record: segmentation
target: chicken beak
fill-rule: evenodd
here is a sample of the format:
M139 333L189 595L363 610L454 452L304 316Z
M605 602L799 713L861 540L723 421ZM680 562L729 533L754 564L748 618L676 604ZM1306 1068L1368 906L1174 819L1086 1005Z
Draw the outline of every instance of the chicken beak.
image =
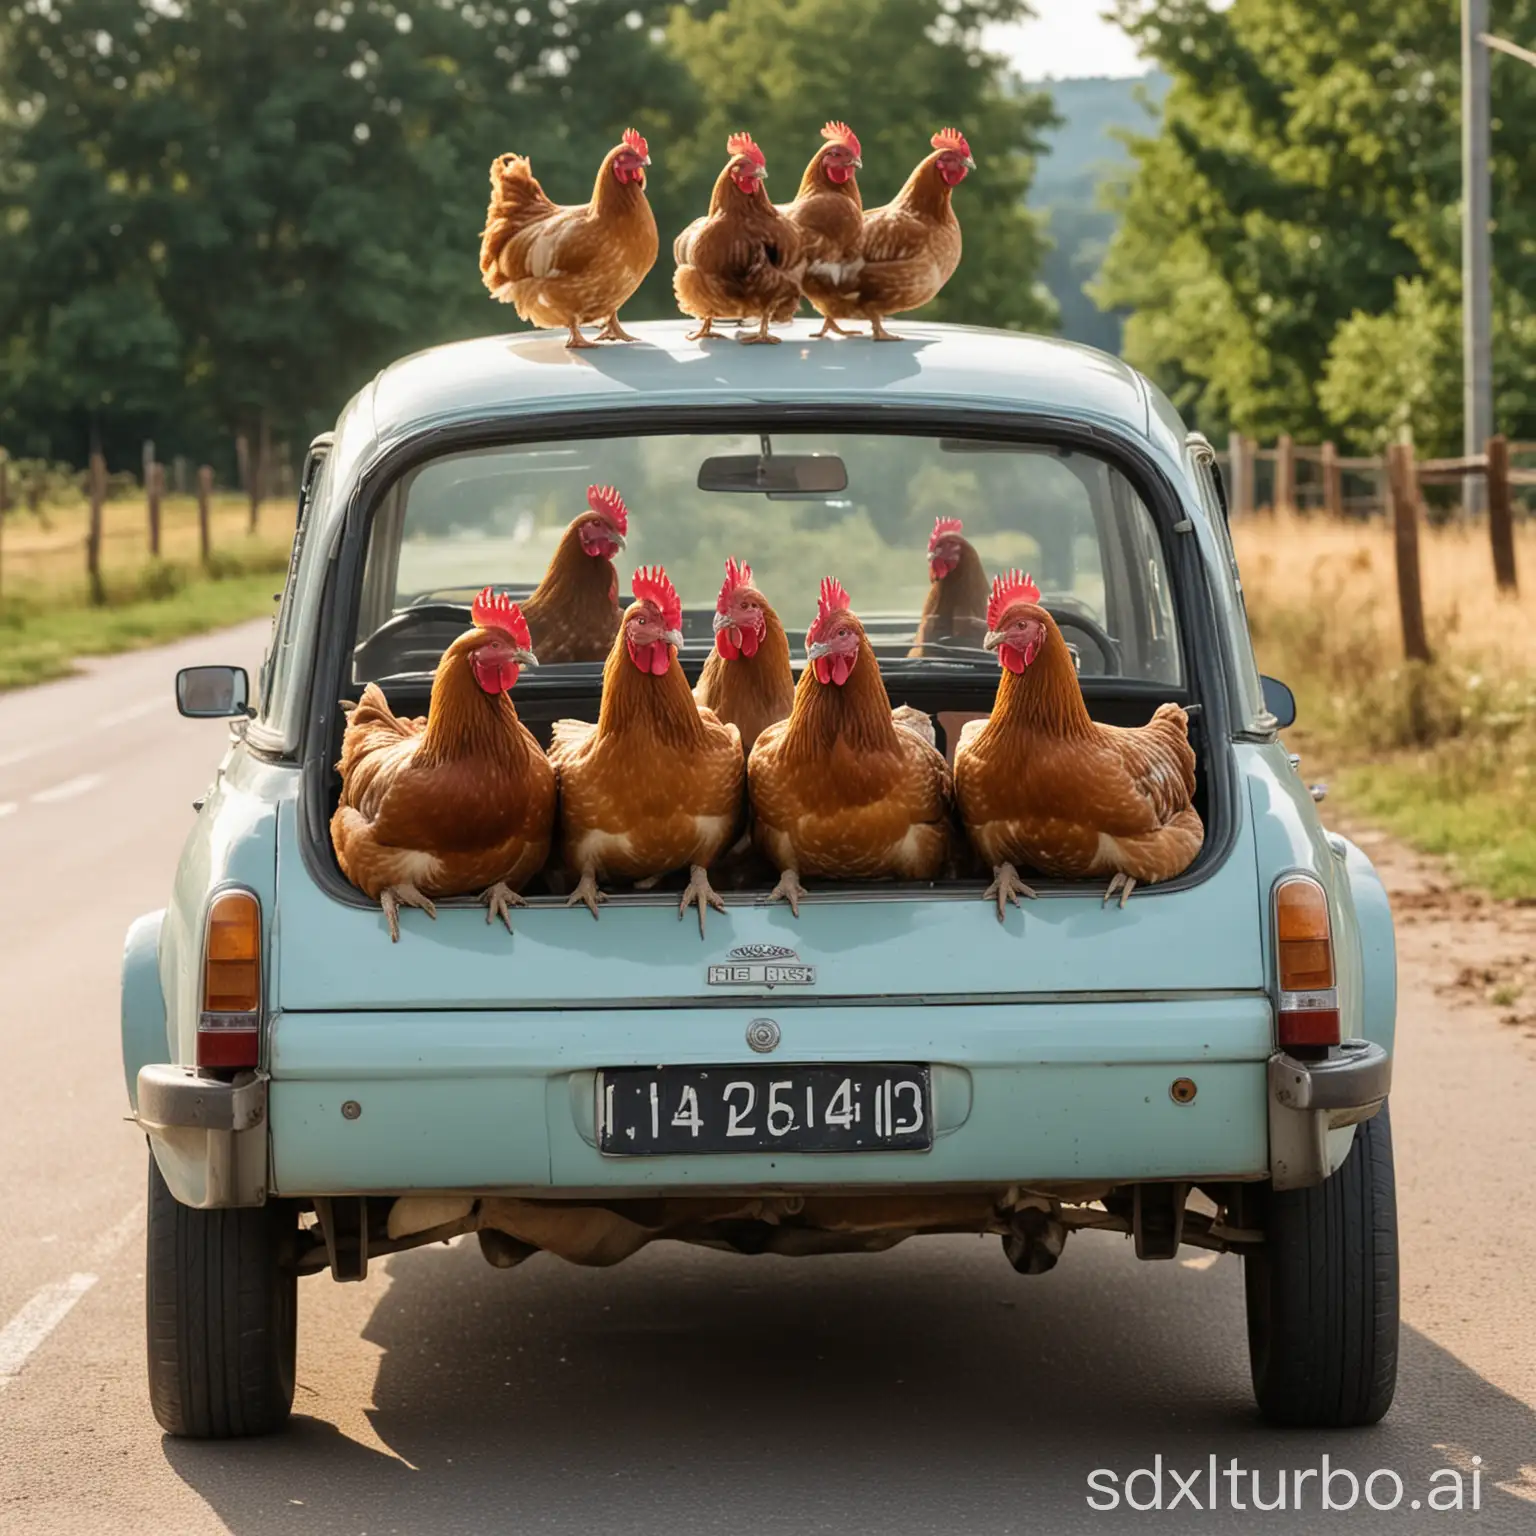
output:
M855 157L852 162L853 169L862 169L862 159L859 157Z
M680 651L683 647L685 642L683 633L678 629L664 631L663 640L667 643L675 647Z
M513 659L515 663L521 667L535 668L539 666L538 657L530 650L520 648L514 651Z
M967 171L974 171L976 168L976 163L972 157L966 156L963 162Z
M625 536L614 529L610 528L610 536L617 546L618 550L623 550L626 546L626 541Z
M1005 637L1003 632L988 630L985 635L983 641L983 648L989 651L994 651L1000 647Z
M649 167L652 162L648 154L642 161L642 165Z
M807 645L806 654L808 660L813 661L829 654L832 648L830 642L815 642Z
M713 633L717 634L733 625L730 615L717 612L712 618L712 627Z

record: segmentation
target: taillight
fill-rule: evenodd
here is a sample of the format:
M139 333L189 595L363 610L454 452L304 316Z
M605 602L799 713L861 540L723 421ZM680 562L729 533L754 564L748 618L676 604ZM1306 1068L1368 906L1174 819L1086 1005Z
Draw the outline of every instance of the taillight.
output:
M1280 881L1274 890L1274 915L1278 994L1278 1043L1283 1047L1336 1045L1340 1042L1341 1023L1327 897L1320 883L1308 876L1291 874Z
M201 1067L255 1068L259 1060L261 992L261 928L259 903L250 892L231 889L218 895L210 905L205 932L203 964L203 996L197 1036L197 1065Z

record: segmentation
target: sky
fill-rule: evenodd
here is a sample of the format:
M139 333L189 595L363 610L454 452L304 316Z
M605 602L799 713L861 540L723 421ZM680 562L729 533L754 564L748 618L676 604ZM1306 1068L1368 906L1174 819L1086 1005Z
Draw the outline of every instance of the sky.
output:
M1034 22L990 29L988 43L1013 60L1018 73L1025 79L1066 78L1094 75L1139 76L1145 69L1128 38L1116 25L1101 18L1100 12L1109 8L1107 0L1032 0L1038 17Z

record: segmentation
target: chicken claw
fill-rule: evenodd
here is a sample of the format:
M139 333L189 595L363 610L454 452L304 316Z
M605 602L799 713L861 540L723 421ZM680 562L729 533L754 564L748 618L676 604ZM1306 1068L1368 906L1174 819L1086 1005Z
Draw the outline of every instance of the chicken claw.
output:
M503 921L509 934L513 932L510 920L510 910L512 906L527 907L527 901L503 882L498 882L483 892L479 899L488 905L486 921L488 925L498 917Z
M886 330L881 317L875 316L872 320L872 338L876 341L903 341L902 337Z
M596 336L596 341L611 341L634 342L639 339L623 329L616 313L609 316L603 328Z
M583 871L577 886L565 903L568 908L579 901L585 904L593 916L595 921L598 917L598 904L608 901L607 894L598 888L593 870Z
M1101 901L1101 905L1107 904L1119 889L1120 893L1119 907L1123 909L1133 890L1138 882L1133 878L1123 873L1116 873L1112 879Z
M788 869L783 871L779 880L768 898L769 902L780 900L787 901L794 916L799 917L799 901L806 894L795 870Z
M690 880L679 904L679 915L680 921L690 905L697 904L701 940L705 935L706 904L721 912L726 912L725 902L709 883L707 872L704 866L693 864L690 868Z
M397 943L399 939L399 910L401 906L414 907L425 911L429 917L435 921L437 915L435 905L412 884L405 883L384 888L380 893L379 899L389 927L392 941Z
M1021 880L1013 864L1005 862L995 867L995 879L985 892L983 899L989 900L996 899L998 922L1004 922L1006 905L1010 902L1017 906L1019 896L1037 899L1037 892Z
M571 321L568 326L569 332L569 337L566 345L567 349L582 349L595 347L597 343L584 337L577 322Z
M686 339L692 341L710 338L716 335L712 328L712 319L705 319L697 330L686 334Z
M811 339L819 339L832 336L855 338L864 336L862 331L846 329L839 325L837 321L829 316L824 316L821 329L812 333Z
M747 345L756 344L781 344L782 338L774 336L769 333L769 317L765 314L761 319L759 330L754 334L740 335L736 338L739 344Z

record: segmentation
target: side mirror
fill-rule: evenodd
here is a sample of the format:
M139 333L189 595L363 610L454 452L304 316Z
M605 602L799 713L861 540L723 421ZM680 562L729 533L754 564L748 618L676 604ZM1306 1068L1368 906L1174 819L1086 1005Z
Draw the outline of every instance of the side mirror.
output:
M230 666L199 666L180 669L176 677L176 701L178 710L184 717L198 719L248 716L249 682L246 669Z
M1284 730L1294 724L1297 714L1295 697L1291 689L1281 681L1262 675L1261 680L1264 707L1275 719L1279 729Z

